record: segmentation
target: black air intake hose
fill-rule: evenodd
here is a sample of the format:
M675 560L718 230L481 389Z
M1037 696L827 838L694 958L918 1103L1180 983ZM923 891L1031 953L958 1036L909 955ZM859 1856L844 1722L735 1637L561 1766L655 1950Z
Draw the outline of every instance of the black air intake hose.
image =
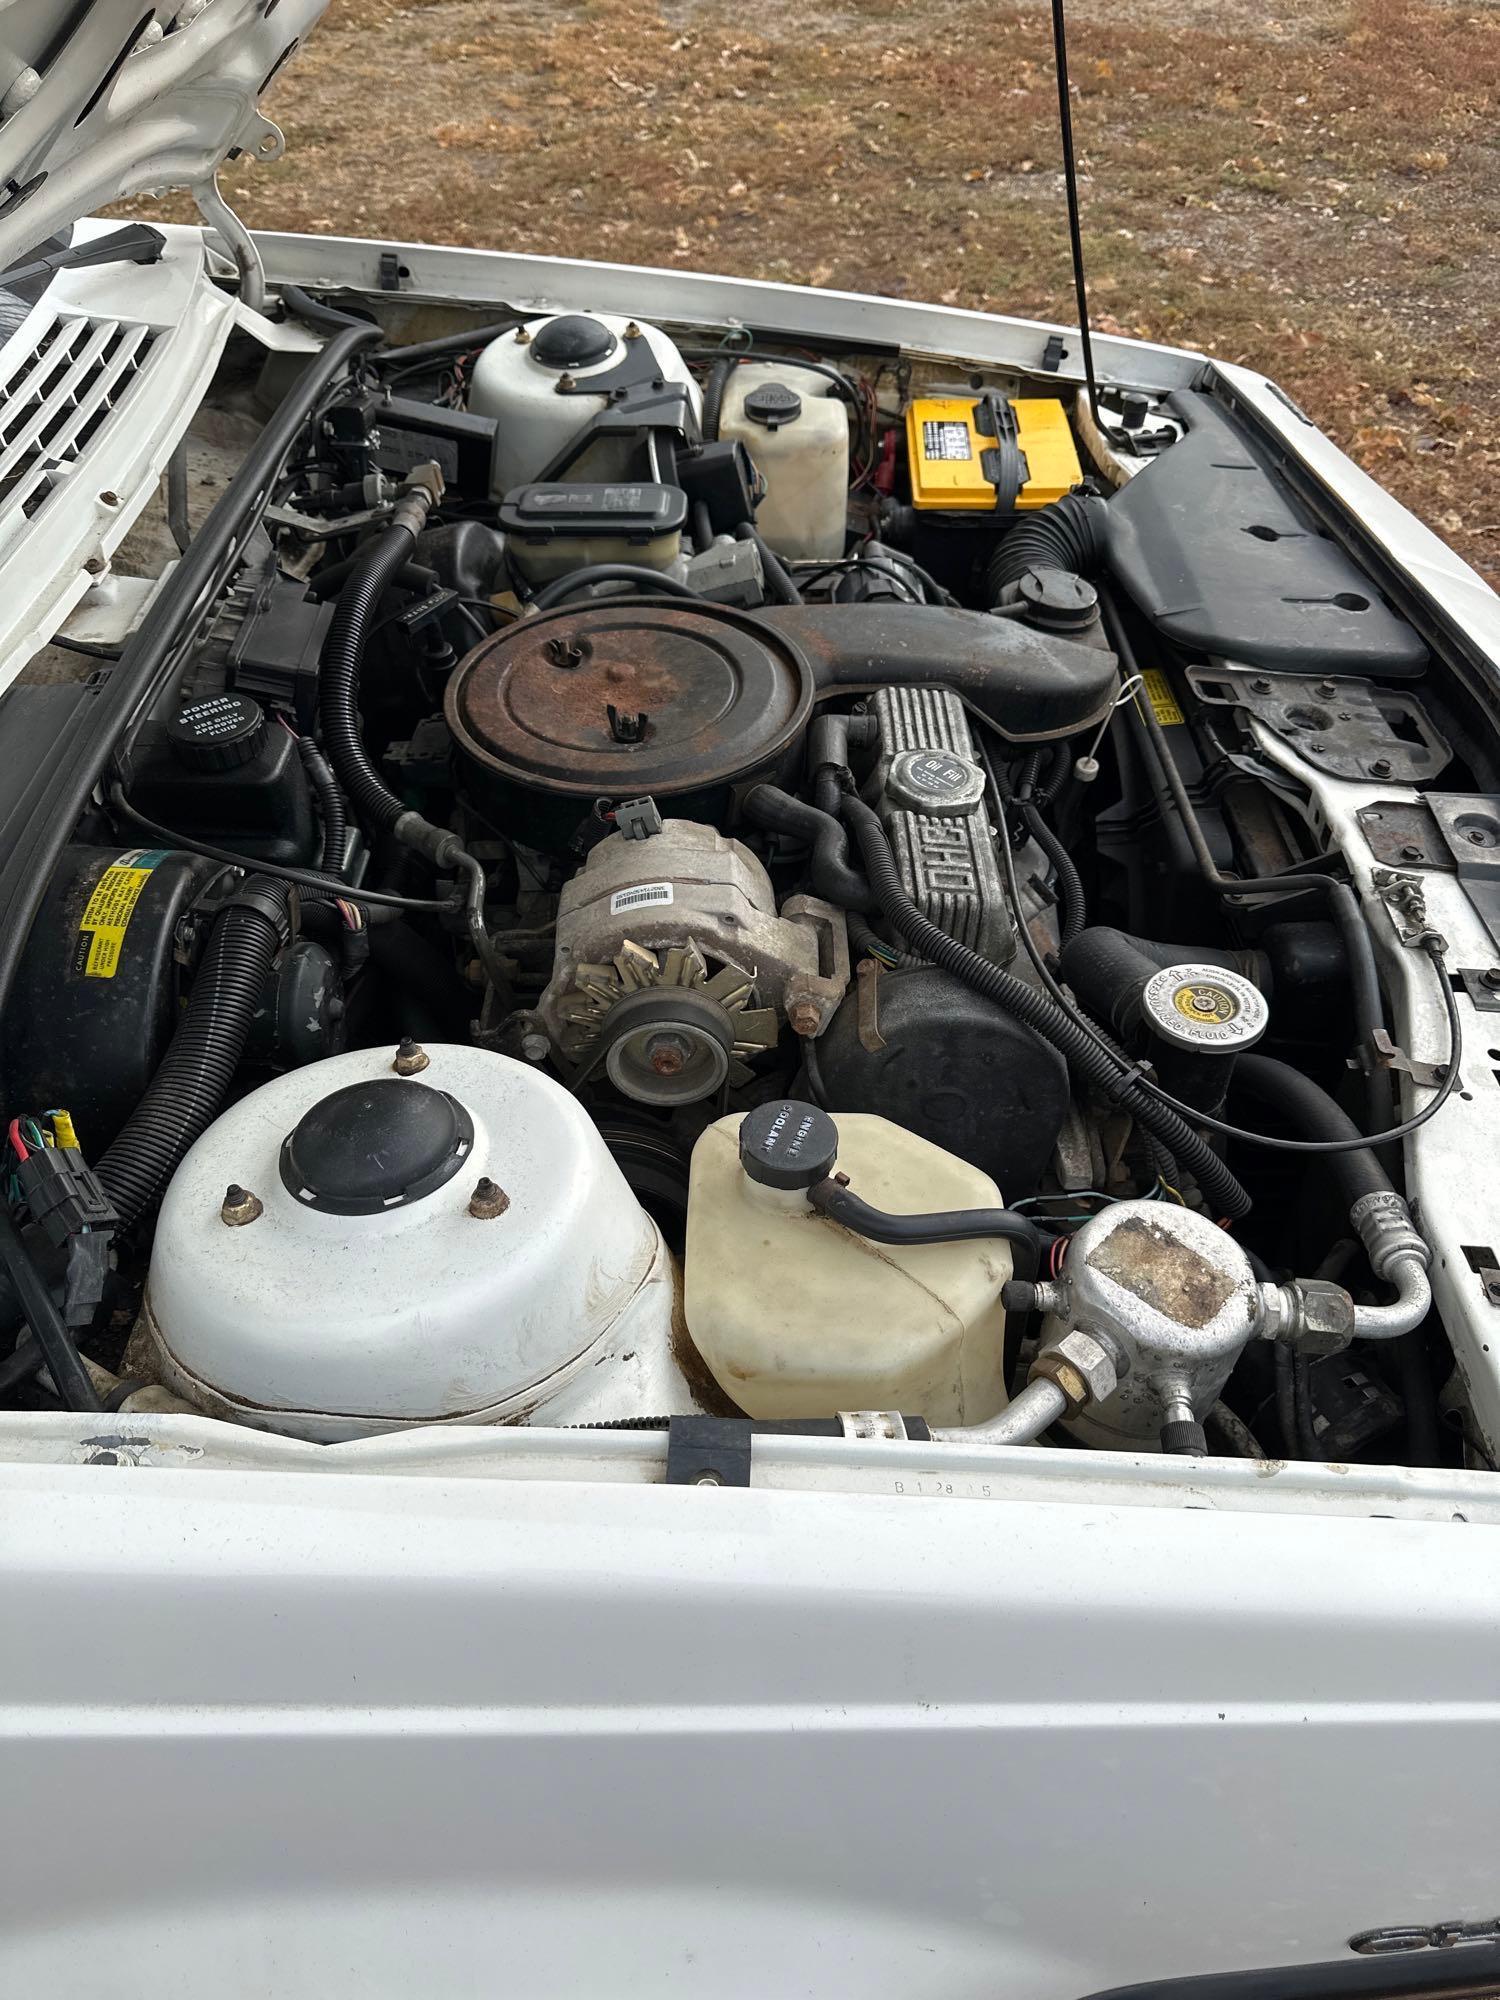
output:
M373 617L385 592L412 555L417 537L412 525L397 520L364 547L339 595L332 624L323 650L319 680L320 712L325 745L336 774L359 816L376 836L390 831L406 809L399 797L386 786L364 748L359 715L359 688L363 659Z
M249 900L234 903L219 914L178 1025L162 1061L130 1119L96 1165L97 1175L118 1210L123 1227L134 1223L147 1210L190 1147L220 1112L237 1068L270 969L288 934L288 885L263 877L252 877L240 893Z
M767 783L756 784L744 798L744 812L761 827L801 839L810 846L807 875L815 893L838 908L863 914L875 914L880 908L869 884L849 860L846 831L833 816Z
M986 567L984 596L991 605L1000 603L1005 589L1034 568L1060 569L1087 578L1095 576L1104 565L1107 549L1107 501L1096 495L1071 494L1024 516L1005 534Z
M1168 1148L1199 1184L1218 1213L1234 1219L1249 1212L1250 1197L1217 1154L1183 1118L1140 1088L1067 1012L1039 990L968 949L925 917L906 894L878 815L856 797L846 796L841 807L860 844L871 889L887 919L921 957L942 968L1039 1034L1061 1052L1074 1072L1098 1087Z

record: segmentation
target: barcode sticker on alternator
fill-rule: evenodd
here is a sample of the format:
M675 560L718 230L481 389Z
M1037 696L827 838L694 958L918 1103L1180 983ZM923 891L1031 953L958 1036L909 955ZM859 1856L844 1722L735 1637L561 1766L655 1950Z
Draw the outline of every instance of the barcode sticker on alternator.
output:
M610 898L610 914L615 915L649 906L663 906L673 904L673 886L669 881L639 885L616 892Z

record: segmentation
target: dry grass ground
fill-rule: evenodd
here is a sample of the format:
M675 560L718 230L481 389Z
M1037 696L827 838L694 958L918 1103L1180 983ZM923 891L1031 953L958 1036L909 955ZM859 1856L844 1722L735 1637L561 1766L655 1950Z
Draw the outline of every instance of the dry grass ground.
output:
M960 0L842 0L754 11L729 0L335 0L324 23L274 88L267 107L288 131L285 161L234 173L231 194L254 225L415 238L710 269L1060 318L1070 313L1047 8ZM1248 0L1074 0L1072 51L1095 314L1100 325L1246 360L1278 377L1353 454L1496 582L1500 582L1500 237L1500 9L1409 0L1306 0L1279 18Z

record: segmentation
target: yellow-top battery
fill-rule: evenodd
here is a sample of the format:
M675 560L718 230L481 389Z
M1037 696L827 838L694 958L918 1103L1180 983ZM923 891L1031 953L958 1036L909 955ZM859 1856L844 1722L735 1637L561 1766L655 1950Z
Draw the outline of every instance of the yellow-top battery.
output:
M1051 503L1077 486L1083 475L1063 404L1055 398L1006 399L992 394L983 397L921 397L907 407L906 422L912 503L919 509L961 511L1028 510Z

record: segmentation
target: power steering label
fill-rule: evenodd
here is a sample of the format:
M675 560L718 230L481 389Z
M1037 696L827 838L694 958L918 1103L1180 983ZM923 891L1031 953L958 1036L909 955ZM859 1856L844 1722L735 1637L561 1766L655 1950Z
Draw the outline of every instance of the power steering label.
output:
M634 911L642 908L671 905L673 901L673 885L669 881L638 885L616 892L610 898L609 908L611 916Z
M74 961L75 971L89 978L112 979L117 973L128 929L138 900L154 868L167 857L167 850L128 850L106 868L91 893L81 917Z

